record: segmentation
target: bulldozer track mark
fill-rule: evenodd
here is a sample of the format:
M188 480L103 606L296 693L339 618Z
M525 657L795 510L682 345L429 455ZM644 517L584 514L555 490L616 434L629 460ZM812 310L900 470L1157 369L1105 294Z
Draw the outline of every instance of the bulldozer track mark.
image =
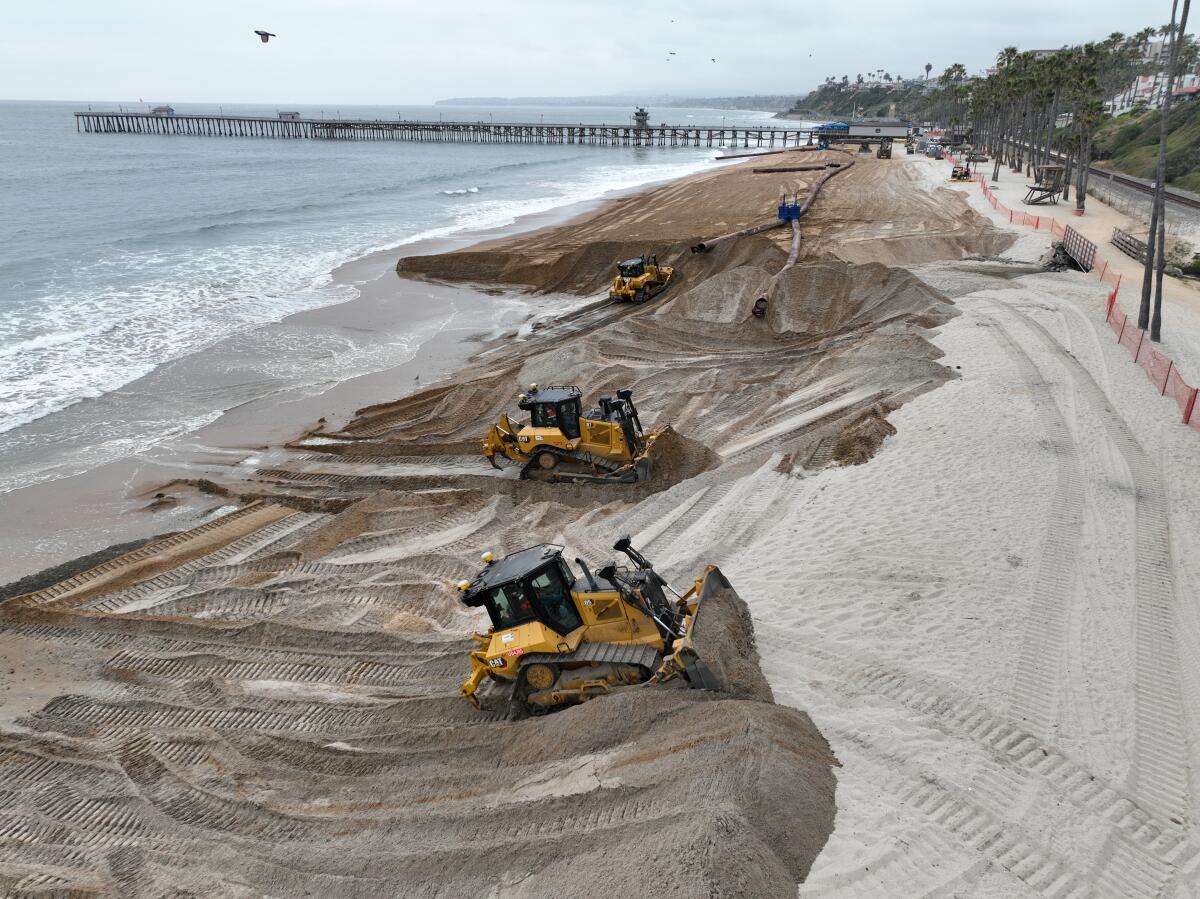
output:
M848 730L833 729L842 742L852 748L844 762L876 769L874 781L952 836L959 845L973 854L979 853L991 864L1006 871L1040 895L1064 899L1093 899L1099 897L1118 899L1123 895L1112 882L1094 880L1087 871L1079 871L1071 861L1044 848L1046 843L984 807L960 788L939 778L936 774L876 749L867 735Z
M32 724L51 729L56 721L87 724L103 728L105 732L133 731L151 731L158 734L165 730L259 731L301 734L337 734L353 736L363 731L382 728L418 728L428 730L481 726L506 720L507 712L499 712L468 715L463 710L458 720L433 713L429 724L412 716L397 718L385 711L294 703L305 706L300 712L241 707L202 708L169 704L161 701L109 702L78 695L66 695L54 698L45 708L26 719ZM447 699L458 699L447 690Z
M575 833L587 833L614 828L621 828L663 819L679 813L679 803L649 798L636 798L629 801L612 803L590 812L569 814L560 817L543 819L519 827L500 836L499 842L505 843L560 836ZM480 832L480 839L494 841L498 838L494 830Z
M255 553L267 549L301 529L312 524L315 516L305 513L294 513L229 543L209 553L176 566L170 571L147 579L129 587L80 604L79 608L105 613L113 613L127 605L138 604L139 608L133 611L143 611L156 605L142 605L145 601L159 596L164 602L204 571L225 564L245 564L245 560Z
M494 506L474 511L457 511L443 517L406 528L398 528L386 531L365 534L342 543L325 557L330 559L346 557L379 549L425 541L438 534L452 534L469 525L476 524L476 531L495 519ZM458 537L454 542L463 539Z
M389 664L380 657L399 651L419 665L432 664L444 666L454 661L461 663L461 656L455 644L398 642L390 650L368 649L358 652L297 648L263 647L254 636L251 643L239 640L236 635L206 641L173 639L155 634L141 634L124 631L107 632L36 624L0 625L0 630L26 637L64 645L86 645L101 649L123 648L121 652L109 659L107 665L119 667L124 663L135 664L139 658L154 658L150 653L200 657L222 657L230 653L240 653L250 657L244 661L275 665L337 665L348 668L358 664Z
M292 598L282 593L269 594L255 590L225 589L205 589L198 593L189 594L176 598L168 598L154 606L154 614L193 617L201 616L208 620L261 620L278 616L292 605Z
M1137 730L1130 790L1155 804L1166 814L1182 819L1189 806L1187 747L1180 725L1184 718L1180 692L1178 651L1173 631L1175 620L1175 588L1168 531L1166 498L1160 472L1123 419L1115 411L1090 373L1037 321L1014 308L1009 310L1064 366L1126 464L1134 486L1135 526L1135 649L1134 678Z
M1057 471L1054 491L1046 513L1047 522L1013 682L1013 702L1039 734L1048 734L1056 718L1063 650L1078 577L1078 552L1083 527L1084 485L1078 447L1050 387L1034 361L993 316L979 313L997 326L991 330L1004 343L1013 362L1032 393L1031 398L1043 430L1054 451Z
M1142 896L1163 895L1180 873L1200 860L1200 844L1186 834L1179 824L1162 815L1153 805L1141 804L1129 790L1105 780L1042 739L1008 719L996 715L970 699L938 687L920 677L870 662L849 666L834 652L810 646L804 651L820 660L822 671L833 672L855 694L881 696L926 716L946 733L972 741L1000 766L993 789L985 782L977 785L977 796L994 795L996 805L1002 809L1019 793L1024 779L1035 779L1084 815L1094 830L1106 833L1114 851L1113 857L1100 857L1086 864L1094 876L1106 865L1105 879L1128 886L1120 895ZM1033 813L1020 808L1016 813L1025 816Z
M255 480L286 485L297 484L305 486L334 487L357 491L375 491L379 489L400 485L404 479L399 477L367 474L360 475L317 472L296 472L285 469L265 469L256 473Z
M339 666L309 662L280 662L239 660L209 655L191 655L166 658L145 656L123 651L105 663L109 669L138 671L164 680L182 682L200 678L213 677L230 680L271 680L310 683L390 687L434 679L452 680L462 673L463 665L419 666L401 666L369 661L347 661Z
M652 539L647 545L648 550L652 549L656 554L668 551L679 537L691 527L696 524L726 496L734 487L733 480L728 480L706 488L704 493L691 509L689 514L683 515Z
M5 601L30 606L43 606L54 602L66 594L72 593L109 573L159 555L166 550L181 546L194 539L225 527L264 508L262 501L257 501L211 521L169 537L154 541L138 549L122 555L43 589Z
M840 402L855 393L865 393L859 388L852 388L838 394L835 398L825 403L816 405L804 411L793 411L785 418L804 418L801 422L794 427L749 446L721 454L726 464L759 454L775 450L789 441L810 431L821 424L835 418L853 416L857 413L908 389L897 390L890 388L878 389L844 403ZM807 414L819 412L823 405L833 406L826 411L804 419Z
M833 462L836 443L836 437L831 435L822 438L803 466L811 470L817 470L826 466Z

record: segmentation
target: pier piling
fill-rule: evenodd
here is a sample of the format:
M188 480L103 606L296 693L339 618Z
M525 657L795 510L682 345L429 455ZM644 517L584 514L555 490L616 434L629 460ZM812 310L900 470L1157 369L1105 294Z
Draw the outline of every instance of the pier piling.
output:
M750 127L722 127L664 125L652 126L430 121L344 120L179 114L166 115L146 112L87 112L74 112L77 131L90 134L142 134L332 140L382 140L432 142L559 144L638 147L730 147L784 149L809 143L810 129Z

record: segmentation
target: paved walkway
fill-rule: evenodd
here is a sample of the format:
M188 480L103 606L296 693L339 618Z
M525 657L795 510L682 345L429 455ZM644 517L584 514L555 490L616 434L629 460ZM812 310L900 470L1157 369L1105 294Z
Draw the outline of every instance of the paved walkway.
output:
M1002 166L998 181L991 181L992 163L981 164L980 171L989 176L988 185L1000 202L1014 210L1052 217L1069 226L1097 245L1098 251L1122 279L1117 303L1128 313L1135 317L1139 306L1143 271L1141 263L1123 253L1110 242L1114 228L1143 233L1148 226L1089 195L1084 216L1075 216L1074 191L1070 201L1051 205L1026 206L1022 201L1031 178ZM1200 380L1200 282L1168 277L1164 281L1163 343L1159 350L1175 359L1194 383ZM957 183L947 182L949 186L981 195L979 186L976 182ZM989 209L988 213L996 221L1006 218ZM943 162L948 172L951 164Z

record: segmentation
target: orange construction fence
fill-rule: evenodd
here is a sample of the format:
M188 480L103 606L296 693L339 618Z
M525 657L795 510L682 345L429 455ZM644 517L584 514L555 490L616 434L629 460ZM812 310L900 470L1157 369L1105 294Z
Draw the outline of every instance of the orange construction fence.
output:
M1183 424L1200 432L1200 411L1196 410L1198 390L1187 383L1172 360L1153 349L1145 331L1138 329L1117 303L1122 278L1098 251L1093 256L1092 274L1111 287L1106 306L1108 323L1117 337L1118 343L1125 347L1161 395L1170 396L1178 406ZM1030 214L1009 208L1000 202L989 188L983 175L975 176L989 205L1012 223L1048 231L1057 237L1064 237L1069 226L1064 226L1050 216ZM952 154L944 153L944 158L956 165L962 164Z

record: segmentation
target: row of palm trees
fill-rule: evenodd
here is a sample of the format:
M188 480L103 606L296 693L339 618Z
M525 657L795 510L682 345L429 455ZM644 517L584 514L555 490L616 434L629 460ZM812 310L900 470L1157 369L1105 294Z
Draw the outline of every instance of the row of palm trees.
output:
M1156 29L1145 29L1131 36L1113 32L1105 40L1045 53L1019 52L1012 46L1000 51L992 74L967 86L956 82L950 68L942 76L944 103L961 104L966 94L975 141L994 157L993 179L998 178L1001 165L1028 172L1055 159L1064 163L1063 197L1069 199L1073 179L1077 213L1085 209L1095 134L1106 117L1105 101L1122 96L1138 75L1146 74L1149 43ZM1160 58L1149 64L1163 71L1164 86L1158 165L1138 326L1150 330L1151 340L1159 340L1161 329L1161 296L1165 259L1165 197L1167 125L1176 75L1194 61L1196 45L1185 36L1189 0L1182 0L1182 14L1177 21L1180 0L1173 0L1171 24L1156 31L1166 40L1166 67Z
M1071 181L1074 176L1077 208L1081 213L1085 207L1088 174L1095 134L1104 116L1104 100L1126 75L1131 63L1140 58L1141 48L1135 39L1114 34L1103 42L1064 48L1049 54L1017 51L1013 46L999 52L994 70L989 76L972 84L969 94L969 112L976 140L995 158L993 178L998 178L1000 166L1006 163L1015 171L1025 170L1031 173L1034 166L1049 164L1053 156L1065 160L1064 198L1069 200ZM1057 126L1061 116L1067 116L1069 123L1064 129Z
M858 73L853 83L847 75L842 75L840 80L835 76L827 76L824 80L823 85L836 85L848 86L852 84L861 85L867 80L862 73ZM898 83L903 81L902 75L892 75L882 69L867 73L873 81L887 83Z

